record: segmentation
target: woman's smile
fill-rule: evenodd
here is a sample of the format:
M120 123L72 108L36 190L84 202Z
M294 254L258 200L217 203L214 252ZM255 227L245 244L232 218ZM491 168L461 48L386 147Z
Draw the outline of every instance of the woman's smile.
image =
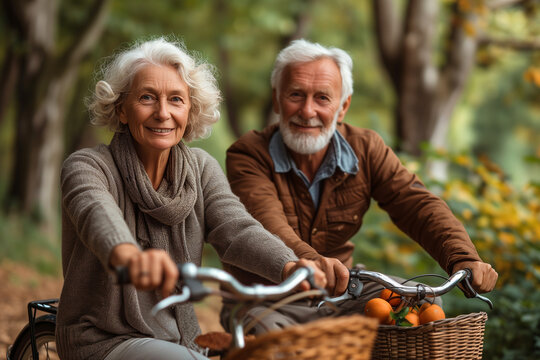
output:
M147 129L155 133L161 134L165 134L166 135L172 132L175 129L167 128L153 128L147 127Z

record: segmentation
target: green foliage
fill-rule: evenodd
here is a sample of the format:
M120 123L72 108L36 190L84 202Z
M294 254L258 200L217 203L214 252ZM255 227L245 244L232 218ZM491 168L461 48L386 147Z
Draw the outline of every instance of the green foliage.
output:
M32 220L18 216L10 216L0 212L0 247L2 250L0 253L0 261L7 259L29 265L44 274L56 275L60 275L61 271L60 244L60 238L56 236L56 232L41 227Z
M537 284L522 279L515 284L508 284L497 290L492 298L495 303L495 309L490 313L486 328L486 344L483 358L490 359L540 359L540 294Z
M392 311L391 310L390 315L393 320L395 320L395 324L398 326L405 327L410 327L413 325L404 317L409 314L410 308L406 306L401 309L401 310L397 312Z
M494 311L488 311L489 319L486 326L485 347L485 359L537 359L540 355L540 294L538 290L540 284L540 186L532 181L518 188L511 184L501 169L484 157L477 159L463 153L456 155L427 148L425 158L419 159L407 158L404 162L409 169L420 174L427 187L438 192L466 228L482 259L493 265L500 275L496 289L487 296L494 302ZM375 208L365 217L365 226L356 240L355 260L363 262L376 269L403 276L414 275L435 269L437 265L413 242L400 233L381 210ZM449 316L487 310L479 300L467 300L457 289L444 296L445 310ZM429 164L435 161L445 161L450 175L446 180L435 180L429 176ZM529 166L538 166L538 157L529 156Z

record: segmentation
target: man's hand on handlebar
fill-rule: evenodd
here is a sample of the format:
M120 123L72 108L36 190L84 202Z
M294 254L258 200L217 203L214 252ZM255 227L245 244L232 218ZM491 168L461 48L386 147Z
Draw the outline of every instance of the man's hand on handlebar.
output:
M110 259L110 263L112 267L124 266L128 268L130 281L137 289L144 290L148 290L161 289L161 293L164 298L170 295L174 290L179 277L179 272L177 266L165 251L157 249L150 249L143 251L139 250L134 244L119 244L113 248Z
M335 296L343 294L347 289L348 284L349 280L349 270L342 262L335 258L324 257L322 256L317 260L315 262L324 273L325 273L327 281L326 289L331 296Z
M304 259L300 259L296 262L292 262L286 263L283 269L282 274L282 279L285 280L299 268L304 267L308 267L312 268L315 272L313 276L315 284L321 288L325 288L327 285L327 280L324 272L320 268L316 262L310 260ZM300 290L305 291L309 290L311 287L308 281L303 281L300 285Z
M468 268L472 271L472 280L471 284L474 290L475 290L479 293L484 293L492 291L495 286L496 282L498 278L498 273L494 270L490 264L479 261L464 261L458 263L454 265L453 271L454 273L460 270Z

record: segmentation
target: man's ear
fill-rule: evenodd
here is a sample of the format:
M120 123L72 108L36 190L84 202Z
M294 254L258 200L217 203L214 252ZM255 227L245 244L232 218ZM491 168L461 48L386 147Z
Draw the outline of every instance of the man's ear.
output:
M272 92L272 99L273 109L274 113L279 114L280 110L279 107L279 103L277 94L277 90L275 89L273 89Z
M345 116L347 112L351 102L351 96L349 95L342 105L339 111L338 116L337 122L340 123L342 123Z

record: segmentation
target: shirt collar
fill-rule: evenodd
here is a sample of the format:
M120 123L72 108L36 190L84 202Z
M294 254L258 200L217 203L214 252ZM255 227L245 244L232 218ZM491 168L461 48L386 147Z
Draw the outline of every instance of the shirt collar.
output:
M330 156L326 156L321 168L325 168L328 166L332 166L332 175L335 171L335 167L339 167L344 173L355 174L358 172L358 159L351 146L341 134L336 130L331 140L333 146L333 151L328 152ZM269 152L274 164L275 171L278 173L288 173L293 167L293 160L287 151L280 132L278 129L271 138L269 145ZM333 167L331 163L335 164Z

